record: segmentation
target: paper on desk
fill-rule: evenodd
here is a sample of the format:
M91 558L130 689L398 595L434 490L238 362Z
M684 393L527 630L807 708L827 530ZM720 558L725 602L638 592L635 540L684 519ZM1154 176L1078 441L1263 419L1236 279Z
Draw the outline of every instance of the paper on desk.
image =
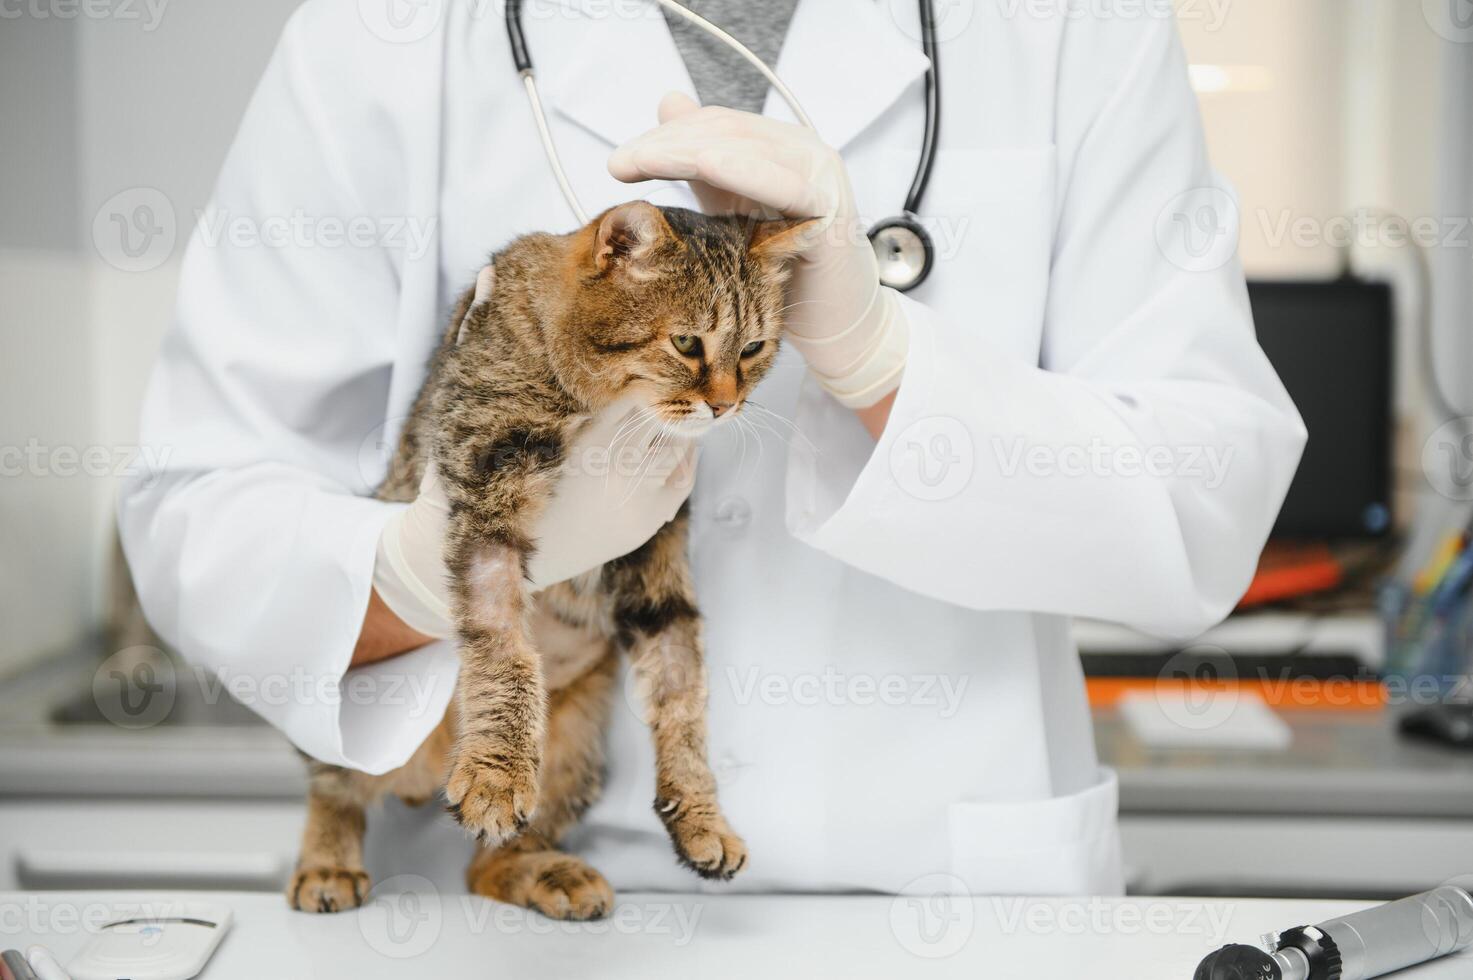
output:
M1119 711L1137 738L1147 747L1283 750L1291 746L1292 730L1256 693L1236 690L1220 690L1205 694L1187 687L1178 689L1162 686L1151 692L1137 691L1126 693L1119 703Z

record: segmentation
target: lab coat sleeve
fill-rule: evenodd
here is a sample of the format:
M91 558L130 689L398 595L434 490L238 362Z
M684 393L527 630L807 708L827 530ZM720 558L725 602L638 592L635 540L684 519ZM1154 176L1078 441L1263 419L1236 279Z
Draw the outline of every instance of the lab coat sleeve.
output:
M788 527L800 539L857 568L926 595L975 609L1032 611L1104 619L1175 639L1195 636L1229 613L1243 592L1299 461L1306 435L1301 419L1256 342L1243 275L1235 257L1205 258L1158 242L1158 229L1183 193L1191 209L1205 203L1237 241L1236 207L1211 167L1175 24L1168 17L1097 26L1085 20L1065 36L1055 126L1060 167L1052 260L1038 363L1029 362L990 337L1038 330L1038 325L989 322L987 309L940 311L901 297L910 332L906 372L882 437L861 451L857 421L808 381L796 421L819 452L796 445L790 455L787 506Z
M446 643L348 674L348 666L368 601L376 540L395 506L369 498L381 471L401 265L408 250L425 245L406 229L420 228L387 193L405 171L400 135L372 96L361 53L337 40L364 34L342 20L354 5L311 3L290 22L248 109L208 208L199 216L183 261L175 317L148 385L141 425L142 446L159 465L125 483L119 498L119 527L145 612L153 625L217 691L223 685L316 759L377 773L402 764L441 718L453 688L458 663ZM365 183L370 163L380 176L376 188Z

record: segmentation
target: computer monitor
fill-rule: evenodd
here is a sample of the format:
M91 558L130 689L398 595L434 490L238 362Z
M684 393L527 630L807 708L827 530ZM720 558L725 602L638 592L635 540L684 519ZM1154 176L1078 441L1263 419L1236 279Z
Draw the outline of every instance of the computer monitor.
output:
M1378 538L1392 530L1393 324L1392 292L1389 286L1348 277L1327 282L1253 282L1248 286L1259 340L1304 419L1309 433L1308 445L1273 532L1277 538L1326 540Z

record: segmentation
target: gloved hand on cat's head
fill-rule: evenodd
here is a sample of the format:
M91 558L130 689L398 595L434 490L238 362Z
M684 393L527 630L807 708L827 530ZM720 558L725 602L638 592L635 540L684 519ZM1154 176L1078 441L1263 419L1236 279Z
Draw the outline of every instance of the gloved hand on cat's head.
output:
M642 410L627 400L603 410L583 429L568 449L556 490L536 524L537 548L527 569L534 591L565 581L638 549L677 514L694 484L698 450L696 441L678 437L652 447L651 440L661 427L642 424ZM454 633L443 554L449 503L432 461L427 467L416 500L386 524L379 541L373 577L374 587L389 608L407 625L426 636L444 638Z
M836 399L852 409L874 405L899 386L906 355L909 329L894 290L880 285L876 258L856 211L851 183L840 155L805 127L721 107L702 108L682 93L671 92L659 104L660 125L617 148L609 159L610 174L626 182L652 179L687 180L708 213L822 218L795 268L788 290L787 340L803 354L813 374Z

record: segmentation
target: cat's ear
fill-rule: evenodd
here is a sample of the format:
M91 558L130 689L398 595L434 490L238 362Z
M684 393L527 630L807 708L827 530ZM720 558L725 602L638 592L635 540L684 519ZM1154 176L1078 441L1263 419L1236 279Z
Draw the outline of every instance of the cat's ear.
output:
M822 233L823 221L817 218L761 220L755 224L749 237L748 250L750 255L761 260L779 264L788 262L815 244Z
M646 202L636 201L614 207L603 214L597 221L593 258L596 269L602 272L612 267L636 279L652 277L656 271L654 262L663 245L676 239L676 235L658 208Z

